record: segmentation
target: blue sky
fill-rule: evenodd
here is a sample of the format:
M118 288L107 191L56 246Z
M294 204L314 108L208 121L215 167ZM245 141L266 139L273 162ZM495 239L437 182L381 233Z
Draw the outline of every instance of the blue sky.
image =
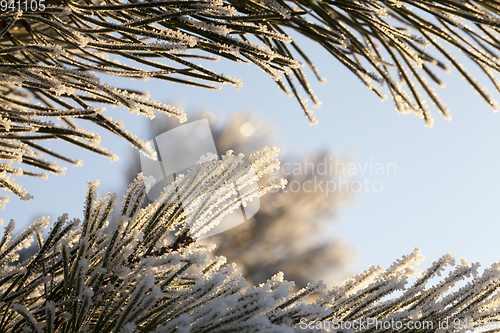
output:
M311 127L296 101L281 93L273 81L257 68L222 61L211 66L220 72L239 77L243 82L243 87L239 90L227 85L219 92L155 81L129 81L123 85L149 91L152 98L165 102L178 99L186 110L205 108L226 119L236 111L249 111L274 126L286 154L298 162L307 152L317 149L329 149L340 155L349 156L362 165L371 163L396 164L396 172L384 176L368 175L369 180L383 182L383 190L379 193L360 193L340 213L333 231L355 250L352 273L366 268L371 264L381 264L386 267L400 256L411 252L414 247L420 248L425 256L427 265L449 250L457 258L464 257L473 262L480 261L484 268L500 260L500 249L495 237L500 234L500 156L500 114L493 112L454 70L451 74L443 74L448 87L438 90L453 114L453 121L446 121L432 108L435 124L433 129L425 128L423 121L411 115L399 115L390 100L382 102L343 67L312 43L307 43L305 48L328 83L324 85L315 82L313 76L309 75L313 88L324 106L314 111L320 124ZM131 158L139 159L138 152L133 153L125 141L103 132L103 145L120 156L120 161L111 163L106 159L63 144L56 144L69 156L82 158L85 165L81 168L68 167L66 177L51 176L49 180L30 179L26 177L18 179L36 198L28 202L21 202L13 196L2 214L5 220L14 219L18 224L18 230L36 217L50 215L53 220L66 211L73 217L81 217L87 180L102 180L101 193L123 189L123 175ZM147 139L151 139L146 118L128 114L126 110L109 109L115 119L124 119L126 128ZM115 79L109 79L110 84L122 84Z

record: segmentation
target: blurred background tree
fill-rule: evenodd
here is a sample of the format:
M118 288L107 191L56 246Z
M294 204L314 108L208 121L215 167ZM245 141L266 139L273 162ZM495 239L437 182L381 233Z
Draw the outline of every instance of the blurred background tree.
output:
M260 210L246 222L226 231L202 240L202 242L218 244L213 256L225 256L229 262L235 262L247 280L256 284L263 283L278 271L283 271L290 281L294 281L299 288L305 287L308 282L320 279L331 285L338 282L346 276L354 252L334 234L331 227L339 211L353 197L347 186L340 187L339 182L347 182L347 175L333 172L324 174L315 173L317 165L327 160L331 163L341 164L346 162L332 153L324 151L313 151L299 163L302 167L282 169L277 173L263 178L259 183L263 184L273 177L286 178L289 184L298 183L302 186L290 187L268 194L260 200ZM229 150L247 155L265 146L277 145L279 139L274 133L272 126L264 125L260 119L247 113L235 113L227 122L223 122L210 111L201 111L189 118L193 120L204 118L208 118L219 156ZM180 125L176 119L159 116L151 125L151 139ZM137 151L132 151L130 159L130 167L124 184L130 183L141 170ZM310 186L306 188L301 184L308 181L317 182L335 182L337 191L328 194L323 191L316 191ZM293 161L290 156L282 158L282 164ZM313 166L305 169L304 165Z

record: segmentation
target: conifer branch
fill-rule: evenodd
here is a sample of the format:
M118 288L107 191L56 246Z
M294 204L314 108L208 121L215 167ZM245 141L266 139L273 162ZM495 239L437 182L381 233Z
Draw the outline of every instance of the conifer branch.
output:
M33 141L63 140L114 160L116 156L99 145L99 136L80 127L86 122L91 122L127 140L132 146L141 149L145 142L124 129L104 112L103 106L116 105L152 118L157 111L186 120L182 110L148 99L144 92L117 88L101 82L102 75L106 74L129 78L151 78L217 90L219 84L242 85L239 80L194 63L196 59L213 60L221 57L229 61L252 63L269 75L285 93L294 95L312 124L316 121L298 87L319 107L320 102L313 92L301 66L302 61L307 64L318 79L322 80L311 56L293 37L299 34L317 43L383 100L389 92L399 112L414 113L432 127L432 117L424 99L429 98L447 119L452 115L435 92L434 86L444 86L440 72L455 68L479 95L496 110L498 105L477 78L470 74L454 55L462 54L479 68L498 91L498 66L500 1L374 1L244 0L123 1L109 0L94 2L87 0L13 0L0 8L0 158L7 162L23 163L40 170L28 171L5 164L0 165L0 172L18 176L22 174L45 177L44 172L60 174L65 170L36 155L42 153L72 164L80 164L79 160L56 152L48 154L48 148ZM22 193L7 182L2 182L1 187L17 194Z
M494 327L500 319L498 307L500 300L500 264L495 264L478 275L478 264L470 264L463 258L458 265L450 254L445 254L422 273L414 267L424 259L419 250L402 257L387 269L373 266L312 301L308 298L326 287L322 282L312 283L295 293L290 293L293 283L285 280L281 272L259 286L249 286L233 264L227 264L223 256L207 262L206 253L214 248L196 242L196 225L216 225L222 211L234 204L228 201L222 208L218 205L226 196L228 184L212 175L220 163L214 161L193 169L170 186L157 201L137 211L144 199L145 186L141 175L131 184L125 196L116 225L108 234L105 230L117 199L116 195L98 199L96 193L98 182L89 183L82 222L78 219L70 220L65 213L53 223L45 240L39 239L39 251L25 262L16 262L17 251L29 245L49 224L49 218L39 219L13 239L14 221L8 224L0 243L0 332L16 333L21 332L93 332L97 333L120 332L249 332L314 332L350 326L354 332L440 332L446 323L449 332L462 332L466 329ZM244 178L251 164L259 178L277 167L276 150L267 149L248 160L239 159L226 164L225 174L229 181ZM259 196L271 189L285 185L278 182L265 185L252 195ZM176 210L169 199L182 195L184 209ZM175 230L190 230L178 233L178 239L170 242L162 237ZM429 286L446 268L450 273Z

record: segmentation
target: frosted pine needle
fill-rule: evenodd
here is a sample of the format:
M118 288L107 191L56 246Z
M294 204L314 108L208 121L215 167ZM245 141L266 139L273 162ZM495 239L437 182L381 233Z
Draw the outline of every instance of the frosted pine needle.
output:
M313 1L237 0L129 1L52 0L42 9L40 3L20 11L0 10L0 158L6 162L22 163L27 169L2 163L0 187L25 199L31 197L7 176L27 175L46 178L48 174L62 174L65 170L42 156L80 166L80 159L49 150L44 141L61 140L115 160L115 155L99 145L99 136L84 129L86 122L91 122L127 140L132 146L141 149L145 143L109 117L102 106L118 104L131 112L153 118L157 111L186 120L183 110L148 99L142 92L112 87L101 81L102 74L131 78L147 77L209 89L219 89L218 84L229 84L239 88L242 82L232 75L222 75L202 65L195 64L192 59L214 60L219 57L231 61L252 63L269 75L283 92L294 96L311 124L316 124L316 119L300 92L299 86L317 108L321 104L300 66L304 61L322 83L318 70L303 48L293 38L298 33L316 42L383 100L387 94L392 95L397 110L402 113L412 113L425 120L427 126L432 126L431 111L426 109L424 98L428 97L448 120L451 113L435 92L433 85L443 86L439 71L448 69L448 63L459 72L492 108L497 109L498 105L485 87L456 60L449 51L460 52L481 70L498 90L498 64L500 7L496 2L472 1Z
M222 256L208 262L206 254L215 246L199 244L193 226L217 224L217 199L205 206L206 198L223 198L226 184L213 177L216 164L195 168L171 185L156 202L140 209L145 196L145 186L140 175L130 186L122 202L120 214L110 214L117 200L116 194L102 199L96 196L98 182L90 182L86 197L82 222L69 219L65 213L50 228L45 239L39 238L39 250L25 262L16 262L16 255L25 240L32 238L48 227L49 218L41 218L12 240L13 221L8 224L0 243L0 331L16 333L25 332L207 332L314 332L330 329L339 323L365 323L356 332L388 332L385 322L412 328L415 322L425 323L426 331L433 332L447 319L453 332L480 327L487 321L499 321L500 263L478 274L478 264L470 264L463 258L458 265L450 254L446 254L422 272L414 267L424 259L419 250L403 257L388 268L374 267L349 279L312 302L310 298L326 287L322 282L311 283L296 293L290 292L294 284L285 280L283 273L278 272L264 283L257 286L248 285L234 264L228 264ZM240 183L253 182L278 167L275 150L267 149L255 154L249 159L227 155L224 173L230 181L242 178ZM170 231L177 236L169 242L158 242ZM253 165L257 178L246 177L248 165ZM172 188L185 201L170 201ZM259 196L280 183L271 184L260 187ZM108 219L116 219L115 227L106 233ZM461 288L455 287L459 281L466 281ZM440 277L447 267L448 276ZM417 332L418 328L405 331Z

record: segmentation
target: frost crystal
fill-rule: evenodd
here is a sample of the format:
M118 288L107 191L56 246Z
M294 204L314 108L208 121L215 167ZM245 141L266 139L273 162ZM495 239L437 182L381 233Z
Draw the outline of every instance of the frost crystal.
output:
M434 123L425 99L429 99L447 120L452 118L450 112L433 88L444 86L439 74L455 68L494 111L500 108L486 88L457 61L449 50L459 52L478 66L499 92L498 30L500 9L486 2L472 1L335 1L323 2L263 0L246 1L198 0L167 1L157 0L122 2L102 0L64 2L52 0L45 10L0 10L0 119L2 160L28 164L28 169L0 166L0 172L45 178L49 174L62 174L64 169L45 160L46 156L78 166L80 160L51 151L43 145L45 140L61 140L115 160L115 155L99 145L99 135L82 129L87 121L124 139L136 148L141 150L146 142L125 130L121 121L114 121L98 104L123 107L134 113L153 119L158 112L186 121L186 116L182 110L150 99L147 93L114 87L101 81L103 74L143 80L151 78L211 89L221 89L220 84L230 84L239 89L243 83L233 75L224 75L197 63L193 59L214 60L223 59L254 64L273 79L283 92L295 98L312 126L318 122L298 88L302 90L316 108L322 104L315 95L303 69L306 64L320 82L326 82L297 40L285 32L293 31L314 41L357 77L370 90L383 100L392 95L397 111L423 119L429 128ZM14 193L23 199L30 198L13 181L2 178L0 188Z
M97 198L98 182L89 182L82 222L70 220L65 213L53 223L45 240L40 239L39 250L24 263L15 262L19 250L27 245L49 225L49 218L40 218L19 235L13 238L14 221L8 224L0 241L0 314L4 330L8 332L194 332L313 332L331 322L397 322L407 326L410 321L421 320L436 328L444 318L456 323L455 330L480 327L485 317L495 321L499 319L500 264L495 264L480 275L476 272L479 264L470 264L463 258L458 266L449 252L422 272L413 267L424 259L418 249L401 258L388 268L374 267L351 278L311 302L312 297L326 288L323 282L312 283L293 293L294 283L286 281L283 273L279 272L258 286L249 286L234 264L228 264L222 256L208 262L206 253L215 249L196 240L200 227L216 224L220 214L227 213L232 205L229 201L222 210L215 207L226 198L227 185L217 177L216 168L223 168L228 181L242 185L254 182L277 168L276 149L265 149L251 155L249 159L228 152L221 160L205 161L171 184L157 201L144 207L145 185L141 175L130 185L118 214L113 215L112 210L118 199L115 193L103 198ZM384 326L370 324L358 332L386 332ZM260 195L280 185L276 182L263 185L255 195ZM447 266L448 275L430 284L431 280L444 272ZM114 227L106 231L109 219L115 219ZM248 175L249 164L255 168L255 176ZM177 195L187 200L173 200ZM461 288L455 286L464 279ZM172 236L168 242L166 235Z

